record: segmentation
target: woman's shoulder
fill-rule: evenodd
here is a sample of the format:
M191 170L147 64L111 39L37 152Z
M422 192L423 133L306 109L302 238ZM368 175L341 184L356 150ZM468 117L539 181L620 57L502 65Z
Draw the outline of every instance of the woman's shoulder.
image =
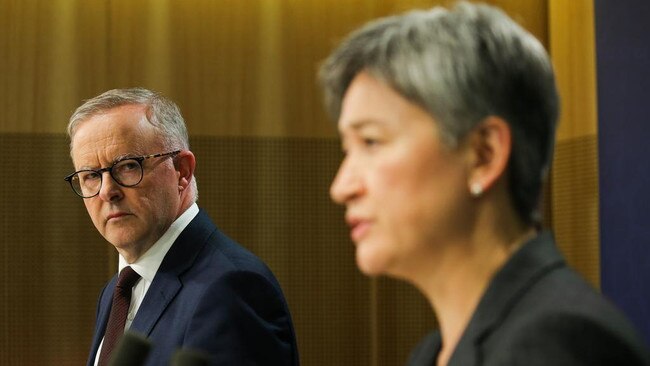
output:
M439 331L434 331L425 336L412 351L409 357L408 366L429 366L434 365L442 345L441 336Z
M522 296L520 300L484 340L483 347L487 359L494 357L494 364L530 365L543 364L564 365L604 365L614 364L637 365L650 365L650 356L647 348L632 325L619 310L578 275L568 268L550 276Z

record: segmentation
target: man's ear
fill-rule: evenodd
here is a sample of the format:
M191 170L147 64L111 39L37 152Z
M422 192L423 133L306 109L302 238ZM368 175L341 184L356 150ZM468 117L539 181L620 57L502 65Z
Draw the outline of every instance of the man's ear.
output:
M493 187L499 179L505 175L512 148L512 134L509 124L503 119L496 116L489 116L480 123L470 132L469 143L470 162L471 162L468 186L470 192L473 196L477 197Z
M174 159L175 168L178 174L178 181L179 191L185 190L188 186L192 180L196 164L195 157L191 151L187 150L182 150Z

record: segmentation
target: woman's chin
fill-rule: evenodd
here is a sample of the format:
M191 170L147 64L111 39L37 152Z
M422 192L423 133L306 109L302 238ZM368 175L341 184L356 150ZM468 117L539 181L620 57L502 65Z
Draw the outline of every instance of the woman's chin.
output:
M368 276L376 276L385 274L388 266L389 256L375 248L371 248L367 245L358 245L356 252L356 260L357 266L362 273Z

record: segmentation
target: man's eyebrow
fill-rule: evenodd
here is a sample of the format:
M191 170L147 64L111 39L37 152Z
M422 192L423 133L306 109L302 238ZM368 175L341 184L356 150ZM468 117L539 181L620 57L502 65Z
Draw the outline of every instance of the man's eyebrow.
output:
M111 161L111 164L114 164L119 161L125 159L138 157L143 155L144 154L132 153L126 153L115 156ZM101 166L97 167L88 165L80 166L78 170L98 170L104 168L106 168Z
M115 163L119 161L124 159L137 157L142 155L143 154L131 153L123 153L125 154L121 154L113 158L112 163Z

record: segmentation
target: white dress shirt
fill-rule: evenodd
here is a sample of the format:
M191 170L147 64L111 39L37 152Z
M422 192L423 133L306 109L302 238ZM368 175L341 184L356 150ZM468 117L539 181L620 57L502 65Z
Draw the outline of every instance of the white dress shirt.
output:
M170 227L152 247L148 250L135 262L130 264L120 255L118 273L125 267L129 266L142 277L133 288L129 311L125 326L125 330L129 329L138 310L154 278L156 273L169 249L181 233L199 212L198 204L194 203L191 207L186 210L179 218L174 221ZM97 351L94 364L97 366L103 343L103 339Z

